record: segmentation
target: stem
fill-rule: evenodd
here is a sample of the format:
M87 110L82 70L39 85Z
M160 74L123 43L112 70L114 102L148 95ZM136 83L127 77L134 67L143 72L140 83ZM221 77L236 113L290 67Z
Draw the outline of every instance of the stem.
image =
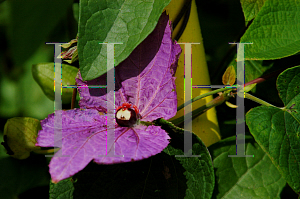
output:
M162 118L160 118L154 121L154 125L156 125L161 126L166 125L176 130L180 131L184 131L185 130L181 128L174 125L173 123Z
M228 100L231 96L225 93L228 93L226 92L219 96L214 99L205 105L202 106L193 111L192 112L192 119L193 119L202 114L211 108L212 108L219 105ZM236 88L226 87L225 88L217 89L213 91L200 95L181 105L177 108L177 112L178 111L191 103L208 96L214 94L225 91L230 90L237 90ZM269 74L253 80L245 84L244 86L247 86L256 83L260 83L281 73L282 71L283 70L279 70ZM248 93L245 93L245 99L249 99L262 105L275 107L279 108L275 106L252 95ZM174 125L179 126L177 125L182 125L184 121L184 116L180 116L182 117L175 119L171 121Z
M234 88L224 87L226 88L217 89L206 93L198 96L192 99L191 100L191 101L186 102L178 107L177 110L178 111L184 107L190 104L191 103L201 99L210 95L217 94L217 93L229 90L231 90Z
M72 98L71 105L71 109L74 109L76 98L77 92L77 88L73 88ZM74 84L77 86L77 83Z
M223 94L215 98L211 101L205 105L202 106L193 111L192 112L192 119L193 119L204 113L210 109L216 106L220 105L226 101L232 96L228 95L225 95ZM175 119L171 121L174 125L179 126L183 124L184 120L184 116L180 116L182 117Z
M248 86L248 85L256 83L260 83L266 81L266 80L279 75L279 74L285 70L286 69L280 69L282 70L278 70L266 75L260 76L262 77L257 78L246 83L244 86Z
M214 94L228 90L236 90L236 88L232 88L224 87L226 88L217 89L213 91L211 91L207 93L200 95L194 98L190 101L186 102L178 107L177 110L178 111L182 109L184 107L190 104L191 103L208 96ZM260 83L266 81L266 80L276 76L280 74L280 73L285 70L284 69L278 70L266 75L264 75L251 81L247 82L244 86L245 87L252 84L256 83ZM256 102L262 104L260 103L269 104L266 106L274 106L249 94L246 95L250 98L247 99L250 99ZM276 107L275 105L274 107Z
M52 149L45 150L39 149L37 149L33 151L34 153L39 154L51 154L56 152L60 149L58 148L54 148Z
M184 15L187 11L189 9L190 9L191 0L188 0L184 5L180 12L174 20L172 24L173 24L173 28L174 30Z
M277 108L279 108L271 104L256 97L248 93L245 93L245 98L248 99L249 99L262 105L275 107Z
M182 35L184 31L189 20L190 13L191 9L192 0L188 0L188 2L186 2L185 6L186 8L184 9L185 14L182 25L179 30L179 31L175 37L174 36L174 40L178 41L179 39ZM177 25L180 20L177 23L175 20L176 24L174 25L178 26Z

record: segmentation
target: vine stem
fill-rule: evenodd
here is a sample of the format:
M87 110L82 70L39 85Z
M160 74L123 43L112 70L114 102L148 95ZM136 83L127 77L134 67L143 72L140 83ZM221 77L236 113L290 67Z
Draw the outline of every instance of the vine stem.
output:
M225 88L217 89L206 93L198 96L192 99L191 100L191 101L186 102L178 107L177 110L178 111L180 110L191 103L208 96L211 95L221 92L229 90L236 90L236 88L226 87ZM278 70L266 75L264 75L251 81L247 82L244 86L245 87L252 84L257 83L257 84L262 82L266 81L266 80L279 75L282 71L285 71L282 69L280 70ZM263 105L277 107L262 100L247 93L246 93L249 98L247 98Z
M210 95L217 94L217 93L229 90L230 90L234 89L230 87L224 87L226 88L217 89L203 94L196 97L192 99L191 100L191 101L186 102L178 107L177 110L178 111L191 103L201 99Z
M266 81L266 80L279 75L280 73L284 71L284 69L280 69L282 70L278 70L266 75L264 75L260 77L248 82L244 85L245 87L251 84L258 83L260 83Z
M248 99L249 99L262 105L275 107L277 108L279 108L271 104L256 97L248 93L245 93L245 98Z
M72 98L71 105L71 109L74 109L75 105L76 98L77 92L77 88L73 88ZM77 83L74 84L77 86Z
M229 98L233 96L228 93L223 93L223 94L215 98L211 101L205 105L204 105L193 111L192 112L192 119L196 118L197 117L210 109L216 106L220 105L229 99ZM279 108L275 106L252 95L248 93L245 93L245 98L256 102L262 105L274 107ZM176 119L175 119L170 122L174 124L174 125L179 126L183 124L184 120L184 116L181 117ZM233 88L227 88L227 90L231 89ZM194 98L192 99L196 99L193 101L199 100ZM203 95L200 95L199 98ZM216 89L219 90L221 89ZM223 89L225 89L224 87ZM190 101L189 103L191 103Z
M232 96L228 94L223 94L215 98L205 105L202 106L193 111L192 112L192 119L193 119L204 113L210 109L216 106L220 105L226 101L229 100L230 96L231 98ZM184 120L184 116L182 116L178 118L171 121L174 125L178 126L183 124ZM227 90L229 90L228 88Z
M38 149L34 150L33 152L37 154L51 154L56 152L60 149L58 148L53 148L55 149L50 149L46 150Z

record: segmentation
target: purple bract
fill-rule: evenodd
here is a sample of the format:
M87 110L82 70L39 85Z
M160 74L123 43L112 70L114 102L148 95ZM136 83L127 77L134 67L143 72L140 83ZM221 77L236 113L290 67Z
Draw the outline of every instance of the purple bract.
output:
M65 111L61 110L57 112L62 114L62 138L54 138L54 114L49 115L46 119L41 121L42 129L38 135L36 146L47 147L57 147L59 142L62 146L60 156L55 154L50 163L50 172L53 182L57 182L73 175L81 170L92 160L99 164L110 164L140 160L160 153L169 143L170 138L167 133L158 126L137 124L132 127L121 127L115 122L115 139L114 144L116 157L105 156L107 152L113 149L113 146L107 146L107 122L112 122L107 120L105 115L107 103L114 103L112 102L107 102L106 89L96 88L86 88L82 87L78 88L81 98L79 104L82 109L74 109ZM132 53L129 57L116 67L115 72L116 80L115 103L114 102L115 109L119 106L126 102L137 106L141 117L140 121L150 122L159 118L169 119L176 115L177 107L177 100L174 75L177 66L177 62L181 49L179 45L172 42L171 35L171 30L167 16L163 14L154 30ZM76 82L79 86L86 85L106 85L106 75L90 81L83 81L79 72Z

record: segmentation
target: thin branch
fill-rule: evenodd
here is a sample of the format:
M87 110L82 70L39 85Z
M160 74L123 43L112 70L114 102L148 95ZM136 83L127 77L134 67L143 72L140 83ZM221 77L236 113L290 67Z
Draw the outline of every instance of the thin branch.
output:
M183 104L178 107L177 110L178 111L188 105L191 104L191 103L201 99L210 95L217 94L217 93L229 90L231 90L234 88L219 88L221 89L217 89L203 94L198 96Z
M260 77L250 81L245 84L244 86L247 86L251 84L257 83L261 83L267 80L268 79L278 76L279 74L285 70L286 69L282 69L275 71L269 74L264 75Z
M72 98L71 105L71 109L74 109L75 104L76 100L77 92L77 88L73 88ZM77 83L74 84L77 86Z

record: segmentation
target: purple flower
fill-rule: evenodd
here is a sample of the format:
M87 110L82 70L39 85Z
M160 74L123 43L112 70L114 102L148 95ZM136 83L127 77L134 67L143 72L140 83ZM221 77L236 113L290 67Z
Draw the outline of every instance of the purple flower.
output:
M57 112L62 114L62 138L60 141L62 148L62 152L61 157L55 154L50 163L50 172L53 182L57 182L73 175L81 170L92 160L99 164L110 164L134 161L140 160L160 153L169 143L170 138L166 132L158 126L151 125L147 126L138 121L135 125L128 127L121 126L115 123L115 138L114 143L115 149L115 157L105 156L114 146L107 146L107 122L112 122L105 117L107 103L114 103L115 110L124 103L129 103L137 107L140 115L139 120L143 122L150 122L159 118L169 119L176 115L177 107L177 100L174 75L177 66L177 62L181 49L179 45L172 42L171 35L171 30L167 16L163 14L154 30L132 53L129 57L116 67L115 72L116 80L115 103L111 101L107 101L107 93L106 89L82 87L78 89L81 97L79 104L82 109L76 109ZM55 140L54 135L54 114L50 114L46 119L41 121L42 129L38 135L36 146L47 147L58 146L59 140ZM106 85L106 75L90 81L83 81L79 73L76 80L78 85ZM115 91L107 91L110 93Z

